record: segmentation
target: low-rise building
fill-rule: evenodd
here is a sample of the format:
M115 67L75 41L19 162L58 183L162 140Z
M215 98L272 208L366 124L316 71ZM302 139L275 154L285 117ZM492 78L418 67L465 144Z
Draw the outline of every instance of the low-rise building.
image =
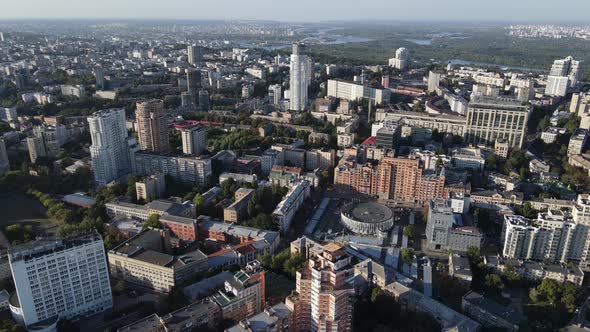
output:
M485 159L482 150L477 148L459 148L452 151L451 163L454 167L459 168L466 168L473 169L479 171L483 170L485 166Z
M520 275L523 279L531 281L541 281L544 279L552 279L561 282L568 281L578 286L582 286L584 278L584 272L577 266L569 266L565 264L546 264L542 262L528 261L519 260L515 259L503 258L496 256L484 256L484 262L487 267L495 271L504 272L509 269Z
M197 232L197 220L193 218L184 217L180 216L176 216L168 214L165 214L158 219L163 228L167 229L173 237L186 241L192 242L196 241L198 237Z
M457 312L441 303L427 296L420 292L405 286L397 281L386 286L384 290L393 296L401 305L403 310L418 311L423 312L435 318L442 326L444 331L453 331L474 332L479 331L480 327L479 323L462 314Z
M240 221L246 216L247 212L247 207L254 194L254 189L239 188L234 195L234 201L231 205L224 209L224 221L230 223L235 223Z
M257 181L257 177L256 174L245 174L237 173L225 172L219 175L219 183L221 183L227 180L232 179L237 183L239 184L248 183L252 183Z
M566 132L565 128L557 127L548 127L548 128L544 130L541 134L541 140L547 144L551 144L554 143L558 135L562 135L566 133Z
M456 278L468 283L471 283L472 279L472 273L470 267L470 262L468 257L455 254L451 253L449 256L449 275Z
M515 308L503 306L491 300L486 298L482 295L473 291L470 291L462 297L462 309L465 314L479 322L484 326L488 327L504 329L506 331L518 331L521 323L526 320L522 313Z
M267 308L262 312L258 314L242 320L237 324L232 327L226 329L225 332L250 332L254 331L259 332L288 332L293 323L292 320L293 319L292 312L284 303L279 303L275 305Z
M185 331L189 327L193 329L206 328L215 328L221 319L221 311L219 306L208 299L192 303L182 308L164 315L159 315L155 313L139 320L133 323L118 329L117 332L148 332L163 331L176 332Z
M109 251L108 258L111 276L135 284L160 292L170 292L174 286L181 284L192 277L196 273L206 271L208 267L207 256L198 250L180 255L172 255L168 230L146 229Z
M124 216L126 217L144 221L148 219L150 215L155 214L161 216L165 214L187 217L194 217L194 210L189 203L180 203L172 199L160 199L152 201L144 205L136 204L132 203L129 198L121 196L105 204L105 207L108 215L112 218L119 216Z

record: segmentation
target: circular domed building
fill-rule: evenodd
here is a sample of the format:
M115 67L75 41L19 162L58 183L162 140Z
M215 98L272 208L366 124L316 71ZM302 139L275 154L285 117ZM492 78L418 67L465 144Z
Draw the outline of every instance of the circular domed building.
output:
M394 226L394 218L393 211L388 207L384 205L372 202L353 202L344 207L341 214L341 222L347 229L355 233L360 234L377 236L381 236L383 232L387 232Z

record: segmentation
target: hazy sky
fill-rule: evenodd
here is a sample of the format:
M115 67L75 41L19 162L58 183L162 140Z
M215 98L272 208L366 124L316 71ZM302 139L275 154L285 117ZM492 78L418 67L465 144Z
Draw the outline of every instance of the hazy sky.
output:
M173 19L231 19L303 21L334 20L358 20L365 19L419 21L428 20L455 21L493 20L514 21L590 22L590 0L0 0L0 18L5 19L34 18L150 18Z

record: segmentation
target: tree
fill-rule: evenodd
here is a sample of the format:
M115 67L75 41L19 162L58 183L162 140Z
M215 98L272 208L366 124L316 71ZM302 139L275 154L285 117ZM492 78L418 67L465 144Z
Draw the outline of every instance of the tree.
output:
M491 291L497 291L503 287L503 284L501 278L496 274L488 274L485 278L485 286Z
M144 223L143 227L144 229L149 228L162 228L162 227L159 221L159 215L155 214L151 214L148 218Z
M201 194L197 193L194 197L193 200L195 207L196 214L199 215L205 205L205 201Z
M495 155L494 154L490 154L486 156L485 163L485 167L491 170L496 170L497 168L497 160Z
M526 202L523 206L521 214L525 217L529 219L533 219L537 217L538 213L532 206L533 205L529 202Z
M413 262L414 256L414 250L410 248L402 248L401 250L401 254L400 254L402 261L406 264L410 264Z
M409 238L413 238L415 234L415 229L414 225L408 225L403 228L403 234Z

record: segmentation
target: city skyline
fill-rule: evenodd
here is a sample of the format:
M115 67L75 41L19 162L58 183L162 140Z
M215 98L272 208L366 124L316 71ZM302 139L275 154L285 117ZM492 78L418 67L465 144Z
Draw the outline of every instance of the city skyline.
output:
M266 20L308 22L327 21L359 21L368 20L391 21L434 21L447 22L451 21L546 22L558 22L579 23L588 22L584 13L590 10L590 3L582 0L564 0L559 7L549 1L522 0L516 3L506 0L484 3L465 0L440 1L428 0L417 3L381 0L368 0L363 4L363 8L379 8L379 10L360 12L357 2L349 0L339 1L330 0L320 3L309 0L301 0L298 6L285 10L283 3L270 0L253 0L247 6L241 6L238 0L223 0L212 3L202 3L185 0L172 0L163 8L153 0L140 1L132 0L121 2L113 0L106 0L99 2L73 2L69 0L52 1L50 7L46 1L32 0L10 1L3 6L3 10L0 14L0 20L13 19L158 19L207 20ZM464 16L466 12L470 12L469 17ZM579 8L574 12L570 8Z

